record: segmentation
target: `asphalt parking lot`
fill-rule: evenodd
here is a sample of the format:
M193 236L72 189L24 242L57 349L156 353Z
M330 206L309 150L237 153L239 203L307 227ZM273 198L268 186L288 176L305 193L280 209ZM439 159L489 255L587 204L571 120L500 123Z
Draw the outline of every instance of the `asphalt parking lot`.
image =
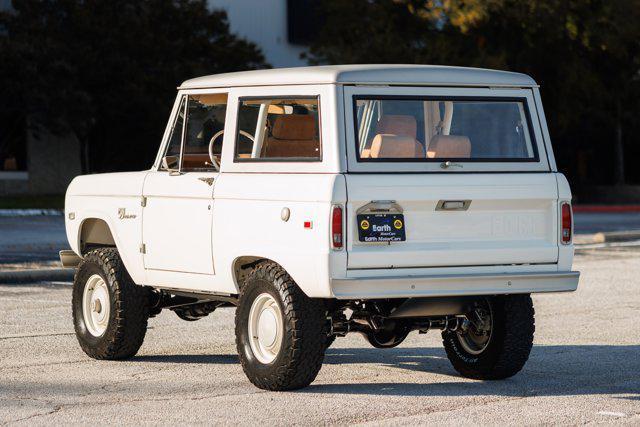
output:
M577 293L543 295L534 297L537 329L534 348L526 368L517 376L501 382L472 381L459 377L451 367L442 348L437 331L424 336L413 333L400 347L390 350L373 350L358 334L339 339L328 351L323 368L313 386L297 392L267 392L254 388L244 376L236 356L233 333L233 309L223 309L198 322L184 322L168 311L150 321L150 329L138 356L127 362L94 361L83 354L76 343L70 316L71 287L67 284L0 285L0 424L73 424L102 423L155 424L199 423L232 424L325 424L364 423L402 425L429 424L578 424L596 422L640 423L640 327L637 319L640 312L640 252L628 249L598 249L578 255L574 266L583 272Z

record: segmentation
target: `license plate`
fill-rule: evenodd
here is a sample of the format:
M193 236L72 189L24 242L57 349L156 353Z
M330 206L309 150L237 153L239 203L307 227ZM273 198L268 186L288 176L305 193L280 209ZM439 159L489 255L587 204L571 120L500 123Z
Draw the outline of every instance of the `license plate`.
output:
M403 214L363 214L357 216L359 240L363 242L385 242L406 241L404 217Z

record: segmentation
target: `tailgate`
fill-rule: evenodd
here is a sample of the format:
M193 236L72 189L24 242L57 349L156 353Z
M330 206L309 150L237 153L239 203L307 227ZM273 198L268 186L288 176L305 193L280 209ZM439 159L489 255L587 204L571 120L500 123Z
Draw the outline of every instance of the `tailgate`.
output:
M346 174L348 199L347 208L348 221L347 231L348 269L500 265L558 263L557 184L553 173L394 174L371 174ZM404 217L405 241L375 243L359 241L358 214L368 213L362 208L380 206L383 210L394 201Z

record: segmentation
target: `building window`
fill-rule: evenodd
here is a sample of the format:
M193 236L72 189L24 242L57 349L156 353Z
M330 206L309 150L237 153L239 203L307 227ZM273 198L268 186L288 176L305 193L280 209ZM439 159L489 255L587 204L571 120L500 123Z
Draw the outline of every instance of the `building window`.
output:
M18 113L0 113L0 123L4 123L0 128L0 172L10 172L27 171L27 152L26 121L22 114Z
M308 45L314 42L317 35L321 29L324 23L324 18L320 11L320 0L287 0L287 20L288 40L290 44L304 45Z

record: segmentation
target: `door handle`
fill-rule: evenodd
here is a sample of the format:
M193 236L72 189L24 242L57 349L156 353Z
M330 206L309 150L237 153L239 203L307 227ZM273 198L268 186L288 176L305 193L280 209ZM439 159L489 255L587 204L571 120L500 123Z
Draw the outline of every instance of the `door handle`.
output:
M443 169L447 169L451 167L457 168L461 168L463 167L462 165L458 163L454 163L450 161L445 161L440 164L440 167Z
M467 211L471 203L471 200L440 200L436 206L436 211Z
M210 186L212 186L214 182L214 178L210 177L200 177L197 179L209 185Z

